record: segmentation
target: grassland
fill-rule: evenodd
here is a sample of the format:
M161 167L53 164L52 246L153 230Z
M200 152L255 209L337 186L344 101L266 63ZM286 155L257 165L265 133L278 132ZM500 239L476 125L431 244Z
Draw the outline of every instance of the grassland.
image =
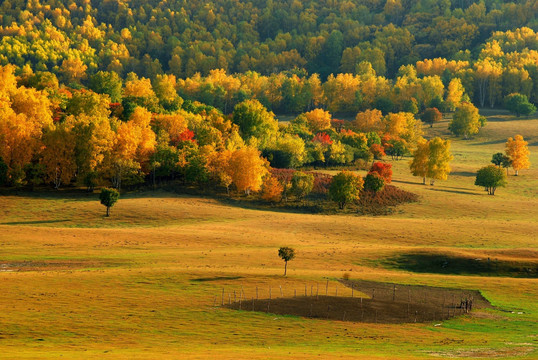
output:
M489 123L474 140L453 140L453 172L447 181L426 187L408 173L406 160L394 162L394 185L421 195L419 202L400 206L391 216L310 215L233 207L213 199L159 192L129 193L112 209L112 218L106 218L96 195L57 192L6 194L0 198L0 359L50 359L65 358L138 359L217 358L221 359L322 358L420 359L433 357L531 359L538 357L538 281L534 278L418 272L387 266L387 259L418 252L513 262L537 263L538 250L538 119L516 119L504 113L487 113ZM226 294L243 289L247 298L253 297L258 286L261 298L282 287L284 296L292 296L295 289L327 284L332 292L345 272L353 279L378 280L407 284L439 286L479 290L495 306L464 317L436 323L395 325L333 321L232 310L218 307L223 287ZM489 163L492 153L503 151L506 138L519 133L530 142L532 168L509 178L509 185L491 197L473 183L475 170ZM288 277L282 277L283 263L276 255L279 246L293 246L298 256L288 265ZM428 136L448 135L446 122L425 129ZM349 295L340 287L338 295Z

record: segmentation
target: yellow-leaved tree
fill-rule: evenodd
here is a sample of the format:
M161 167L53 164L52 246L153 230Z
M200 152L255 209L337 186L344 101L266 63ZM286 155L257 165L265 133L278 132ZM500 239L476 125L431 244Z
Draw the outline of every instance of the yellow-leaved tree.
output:
M25 174L23 169L33 158L42 145L41 140L44 131L54 128L50 101L45 93L31 88L17 87L13 66L0 66L0 156L8 168L8 183L15 185L20 185L24 183Z
M528 144L521 135L516 135L514 138L510 137L506 143L506 154L510 159L512 168L515 170L515 175L517 176L520 169L528 169L530 166L529 156L530 152L528 148Z
M233 152L229 161L230 174L232 179L232 182L236 187L238 191L243 191L248 195L252 192L256 192L260 190L263 182L263 178L268 172L268 163L265 159L260 157L260 152L255 148L251 146L248 146L238 149Z
M97 184L98 176L104 169L104 160L111 155L116 135L112 128L110 119L105 114L90 116L83 113L77 116L68 116L64 121L65 124L71 126L71 131L74 135L75 157L77 177L77 182L86 185L90 191Z
M426 140L422 140L417 143L417 147L413 153L413 158L410 163L410 168L412 175L422 177L423 179L423 184L427 183L426 182L426 177L428 173L429 155L429 145Z
M41 161L45 168L45 181L53 183L57 190L62 183L69 184L73 178L77 169L76 165L75 150L76 140L75 135L72 131L72 125L64 122L56 126L54 130L47 131L43 136L43 143L44 147L41 151Z
M210 152L207 156L207 161L206 166L210 177L218 184L224 186L229 194L229 188L233 181L232 177L232 173L230 165L230 160L234 151L227 149L223 149L225 150Z
M429 150L428 163L428 168L427 175L430 179L430 185L434 185L435 180L446 180L448 175L451 170L450 166L450 162L453 158L450 152L450 140L444 140L438 137L431 139L428 143Z
M156 141L156 137L150 126L151 118L151 113L143 108L137 107L131 116L129 121L120 123L117 127L115 143L109 160L109 169L111 172L111 177L114 187L121 189L122 178L129 177L132 182L138 182L142 180L141 175L149 173L150 169L149 160L155 149Z
M460 79L459 78L455 78L450 81L447 89L447 93L445 101L447 108L451 111L453 111L461 104L465 90Z
M362 112L357 113L355 120L353 124L356 129L361 132L379 132L384 130L383 116L380 110L375 109L371 110L367 110Z
M329 112L322 109L314 109L314 110L307 112L304 114L307 120L307 124L311 131L315 134L321 131L325 130L330 129L332 116Z

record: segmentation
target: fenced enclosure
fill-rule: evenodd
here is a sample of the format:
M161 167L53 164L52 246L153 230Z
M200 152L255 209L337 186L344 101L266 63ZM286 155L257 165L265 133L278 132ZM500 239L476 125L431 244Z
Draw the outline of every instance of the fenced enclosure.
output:
M388 283L360 280L341 280L338 284L322 283L312 283L299 287L290 288L276 287L257 287L246 292L242 287L238 289L223 289L220 295L214 297L214 305L237 310L263 312L282 315L292 315L312 318L371 323L404 323L433 322L445 320L468 313L473 310L490 306L489 302L476 290L468 290Z

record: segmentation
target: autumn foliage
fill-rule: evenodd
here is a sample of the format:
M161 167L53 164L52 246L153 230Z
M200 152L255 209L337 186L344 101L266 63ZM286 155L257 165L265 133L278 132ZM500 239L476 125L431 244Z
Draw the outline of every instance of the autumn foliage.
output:
M371 167L369 171L369 173L376 173L381 177L383 178L386 183L391 183L392 179L392 164L388 163L376 162L374 162Z
M528 169L530 166L528 144L521 135L516 135L514 138L510 137L506 143L506 154L509 158L511 163L512 168L515 170L515 175L518 175L520 169Z

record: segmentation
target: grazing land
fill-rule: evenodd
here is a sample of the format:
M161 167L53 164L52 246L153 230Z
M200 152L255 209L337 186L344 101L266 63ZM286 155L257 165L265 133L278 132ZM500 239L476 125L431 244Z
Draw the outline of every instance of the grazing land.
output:
M419 195L419 201L396 207L390 216L314 215L231 206L216 199L158 191L133 192L123 195L107 217L97 195L66 191L3 193L0 208L0 358L5 359L51 359L64 358L137 359L218 358L222 359L321 358L371 358L376 359L477 358L535 359L538 355L538 284L536 270L538 259L538 119L517 119L506 113L486 113L489 123L473 140L452 140L453 163L450 178L429 187L409 174L408 159L393 162L393 185ZM268 299L270 287L275 302L294 297L294 290L329 286L330 296L341 302L350 300L352 289L339 281L349 275L349 281L379 281L404 285L440 287L478 291L491 305L474 309L468 314L451 318L392 324L274 314L261 311L238 311L221 305L223 288L226 299L240 293L250 300L258 292L259 299ZM475 170L489 163L492 154L504 151L505 138L521 133L529 143L532 169L520 171L520 177L509 176L509 183L492 197L474 183ZM288 276L283 278L284 263L276 254L281 245L296 248L296 258L288 262ZM450 257L449 266L429 269L419 265L435 256ZM428 137L448 135L446 120L426 129ZM475 263L488 260L506 265L497 272ZM372 293L355 290L354 297L372 298Z

